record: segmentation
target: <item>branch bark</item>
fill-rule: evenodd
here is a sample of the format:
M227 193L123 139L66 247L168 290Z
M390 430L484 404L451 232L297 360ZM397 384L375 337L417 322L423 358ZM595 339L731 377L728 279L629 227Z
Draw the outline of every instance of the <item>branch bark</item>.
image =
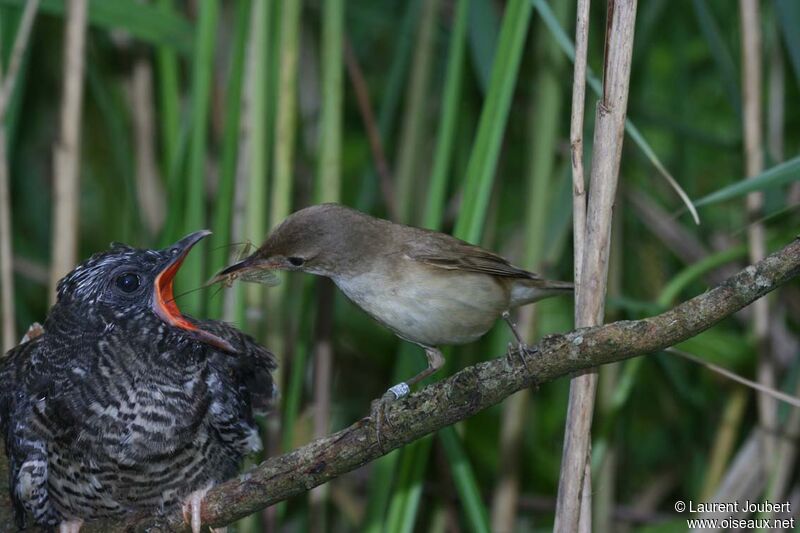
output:
M392 424L385 424L382 433L383 449L377 444L374 423L367 417L337 433L314 441L289 453L269 459L243 475L218 486L209 492L203 506L203 522L213 527L220 527L265 507L306 492L312 488L359 467L393 450L498 403L514 392L601 365L659 351L700 333L800 274L800 239L796 239L785 247L756 264L746 268L713 289L657 316L635 321L621 321L543 338L538 345L539 353L524 362L518 359L502 357L468 367L457 373L389 406L385 411ZM162 517L133 517L124 523L90 525L86 531L120 532L147 531L186 531L180 509L174 509Z

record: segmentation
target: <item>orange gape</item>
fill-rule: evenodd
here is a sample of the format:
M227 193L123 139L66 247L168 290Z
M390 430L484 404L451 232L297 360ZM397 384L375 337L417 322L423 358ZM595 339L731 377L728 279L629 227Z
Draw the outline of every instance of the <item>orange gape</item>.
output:
M187 250L155 278L155 295L154 310L161 319L173 326L188 332L197 339L230 353L236 352L233 346L226 340L216 335L198 327L184 317L175 302L173 290L173 279L189 251Z
M155 281L157 298L157 304L166 319L173 325L180 328L192 331L199 330L196 326L187 320L182 314L174 301L173 284L174 277L182 264L186 254L177 260L158 275Z

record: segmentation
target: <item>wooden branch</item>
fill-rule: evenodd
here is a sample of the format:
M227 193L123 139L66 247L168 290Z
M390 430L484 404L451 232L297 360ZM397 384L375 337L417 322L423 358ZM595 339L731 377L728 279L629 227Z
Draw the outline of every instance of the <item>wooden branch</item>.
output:
M297 495L361 466L391 451L496 404L518 390L551 381L592 367L658 351L698 334L800 274L800 239L795 239L783 249L748 267L715 288L657 316L635 321L621 321L543 338L538 345L539 353L522 361L517 357L502 357L471 366L389 406L385 412L392 425L384 424L382 435L383 449L378 446L373 422L368 417L337 433L314 441L289 453L269 459L240 477L220 485L209 492L203 506L203 522L213 527L221 527L258 510ZM123 524L91 524L85 532L186 531L180 509L173 509L167 515L155 517L133 517Z

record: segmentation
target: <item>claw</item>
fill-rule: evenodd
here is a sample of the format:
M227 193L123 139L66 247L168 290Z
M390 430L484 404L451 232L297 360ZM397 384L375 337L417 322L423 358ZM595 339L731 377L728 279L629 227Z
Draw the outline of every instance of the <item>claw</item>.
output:
M528 376L534 380L531 388L538 391L539 385L535 378L534 373L528 363L528 357L539 353L539 349L535 346L531 348L524 344L520 344L515 346L510 341L508 344L506 356L509 360L516 356L522 363L525 367Z
M409 386L405 383L400 383L390 388L380 399L373 400L371 409L370 418L374 421L375 425L376 439L380 450L384 451L382 439L382 433L384 422L393 430L393 426L385 411L387 406L397 400L409 394Z
M516 347L512 347L511 343L508 344L507 356L510 358L514 352L518 356L529 374L532 373L527 361L526 356L533 355L538 352L537 347L529 348L523 339L517 328L516 324L511 317L510 312L504 311L501 316L508 325L517 343Z
M206 495L213 485L210 485L205 488L192 492L184 502L183 509L183 517L185 522L190 525L193 533L200 533L202 528L202 519L201 514L203 501ZM226 533L227 527L221 528L211 528L211 531L217 533Z
M394 401L398 400L410 394L410 386L415 385L441 368L444 364L444 359L440 350L434 347L421 345L424 348L428 364L427 368L410 378L389 388L384 394L381 399L373 401L371 409L370 418L374 421L376 433L376 440L380 450L384 452L381 433L384 420L391 428L391 423L385 413L386 406Z

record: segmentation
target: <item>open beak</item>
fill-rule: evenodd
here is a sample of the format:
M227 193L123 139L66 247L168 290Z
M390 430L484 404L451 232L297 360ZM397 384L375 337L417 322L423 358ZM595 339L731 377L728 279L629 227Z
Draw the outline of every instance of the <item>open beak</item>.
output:
M183 316L174 300L173 287L174 278L188 254L195 244L212 233L207 230L201 230L188 235L168 248L173 255L171 259L156 277L154 286L153 310L163 321L172 326L182 329L195 338L212 346L231 353L237 352L227 340L200 328Z

